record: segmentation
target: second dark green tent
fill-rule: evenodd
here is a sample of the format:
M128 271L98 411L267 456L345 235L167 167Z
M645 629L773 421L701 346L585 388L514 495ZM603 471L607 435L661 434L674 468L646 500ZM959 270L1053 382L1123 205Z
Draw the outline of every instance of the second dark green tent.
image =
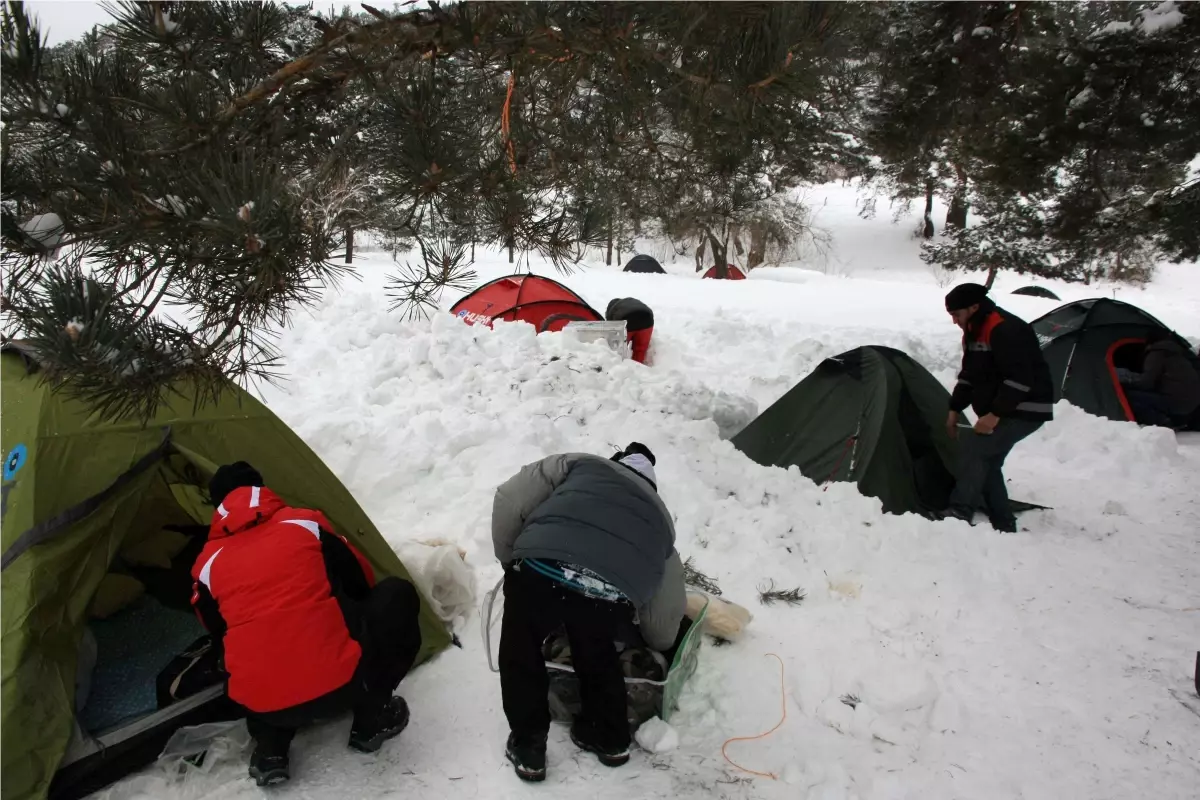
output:
M949 405L949 392L926 370L898 349L867 345L825 360L808 376L764 412L733 439L734 446L760 465L787 467L794 465L813 482L854 481L863 494L881 499L885 512L930 514L945 508L954 482L955 442L948 437L944 425Z

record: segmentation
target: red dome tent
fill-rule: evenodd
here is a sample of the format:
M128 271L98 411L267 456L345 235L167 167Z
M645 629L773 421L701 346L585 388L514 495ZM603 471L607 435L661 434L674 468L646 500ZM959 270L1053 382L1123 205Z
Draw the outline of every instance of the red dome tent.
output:
M733 264L728 264L725 279L734 280L742 280L746 279L746 274ZM720 277L717 273L717 266L713 266L701 276L706 279L711 278L715 279Z
M538 332L559 331L572 321L603 321L604 317L568 288L549 278L530 274L501 277L485 284L456 302L449 311L469 324L480 322L490 327L495 320L524 321L534 325Z

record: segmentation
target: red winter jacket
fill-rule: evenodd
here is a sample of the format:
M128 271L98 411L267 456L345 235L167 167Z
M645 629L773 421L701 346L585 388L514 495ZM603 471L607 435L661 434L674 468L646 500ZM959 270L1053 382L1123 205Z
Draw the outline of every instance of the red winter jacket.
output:
M375 579L369 564L344 538L331 534L332 526L320 511L289 508L270 489L244 486L231 492L215 511L207 543L193 567L194 589L192 601L203 623L223 647L229 697L253 712L279 711L311 700L344 686L352 678L360 659L355 606L368 595Z

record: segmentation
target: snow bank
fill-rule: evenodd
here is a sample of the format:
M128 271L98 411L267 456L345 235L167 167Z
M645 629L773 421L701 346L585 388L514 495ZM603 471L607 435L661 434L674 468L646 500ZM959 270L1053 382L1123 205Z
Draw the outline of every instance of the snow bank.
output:
M703 647L701 664L668 727L642 735L656 753L636 753L628 767L607 771L572 748L563 729L551 731L548 790L564 799L604 796L894 800L899 798L1195 797L1196 717L1171 694L1187 691L1196 645L1196 607L1200 607L1199 439L1098 419L1059 403L1055 420L1016 448L1006 468L1012 494L1053 508L1021 517L1022 533L1000 536L987 527L882 514L879 503L840 483L821 488L793 471L754 465L735 451L727 438L829 356L866 343L899 347L949 383L958 364L960 343L930 274L904 266L920 245L884 219L841 227L855 242L840 252L879 258L880 270L861 269L853 278L803 270L765 270L742 282L704 281L676 266L672 275L637 275L592 266L564 279L596 308L617 296L642 297L657 313L651 368L564 333L535 336L530 326L469 327L443 314L420 324L388 314L379 286L387 265L368 262L363 286L332 297L281 337L292 381L265 390L265 399L339 475L397 550L416 560L422 542L444 541L475 580L475 597L499 578L489 538L493 488L522 465L552 452L606 453L637 439L656 451L661 494L676 518L679 550L755 616L738 643ZM407 678L401 689L414 709L411 729L372 758L346 752L347 720L301 732L293 747L293 784L277 790L281 797L407 796L473 800L530 796L502 759L506 730L496 676L489 672L481 644L468 627L462 642ZM1195 275L1181 266L1146 289L1119 292L1190 336L1198 337ZM110 798L258 797L241 769L200 776L186 788L135 777L105 793ZM776 734L732 747L739 763L779 778L750 777L720 757L725 740L766 731L780 719L780 666L765 653L781 657L787 718ZM756 594L767 582L807 592L800 606L760 606ZM1038 298L1004 296L1002 304L1030 318L1055 306ZM1039 281L1071 300L1111 291ZM478 265L482 281L513 270L497 258ZM993 293L998 297L1029 280L1005 274Z
M1003 537L984 527L881 514L879 503L840 483L822 489L792 470L759 467L740 456L724 438L830 354L879 339L907 350L949 381L958 358L958 337L943 317L938 288L824 277L801 285L760 280L737 284L592 271L567 280L594 303L620 293L644 297L659 311L652 369L565 334L539 335L520 323L477 329L440 315L430 323L401 323L368 291L337 297L285 339L292 366L301 377L267 399L344 479L394 544L440 536L460 545L483 587L497 580L489 538L491 492L520 465L549 453L578 450L605 454L635 438L656 450L661 493L676 517L680 550L756 616L740 643L704 649L703 661L673 720L679 747L632 766L610 773L575 755L561 730L554 729L549 763L556 796L583 797L636 784L638 797L708 796L743 775L719 757L723 740L768 729L779 717L779 674L767 651L784 659L789 721L771 738L737 745L738 761L781 780L754 779L744 797L894 797L1135 796L1148 779L1161 797L1186 797L1194 777L1185 746L1195 721L1167 693L1185 682L1194 627L1183 609L1194 607L1200 514L1192 490L1200 458L1168 433L1099 419L1060 403L1055 421L1018 448L1010 462L1011 493L1055 509L1021 517L1028 532ZM311 796L384 786L388 770L414 772L423 788L450 797L506 797L522 791L502 763L503 720L497 686L474 636L412 677L405 690L414 707L414 736L381 755L391 764L380 773L340 754L341 731L316 731L297 746ZM760 606L756 591L767 582L808 593L801 607Z

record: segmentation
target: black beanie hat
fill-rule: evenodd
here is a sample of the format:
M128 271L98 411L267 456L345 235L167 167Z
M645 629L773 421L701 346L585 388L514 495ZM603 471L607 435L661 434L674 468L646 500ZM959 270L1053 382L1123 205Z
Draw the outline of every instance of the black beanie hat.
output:
M946 310L951 312L965 309L973 305L983 303L987 298L987 288L979 284L971 283L964 283L953 288L945 297Z
M220 505L229 493L238 488L250 486L263 486L264 482L260 473L246 461L240 461L219 467L209 483L209 490L211 501L214 507Z
M645 456L652 466L656 464L656 458L650 449L643 444L636 442L631 442L625 449L614 454L610 459L614 461L619 461L623 458L636 453Z

